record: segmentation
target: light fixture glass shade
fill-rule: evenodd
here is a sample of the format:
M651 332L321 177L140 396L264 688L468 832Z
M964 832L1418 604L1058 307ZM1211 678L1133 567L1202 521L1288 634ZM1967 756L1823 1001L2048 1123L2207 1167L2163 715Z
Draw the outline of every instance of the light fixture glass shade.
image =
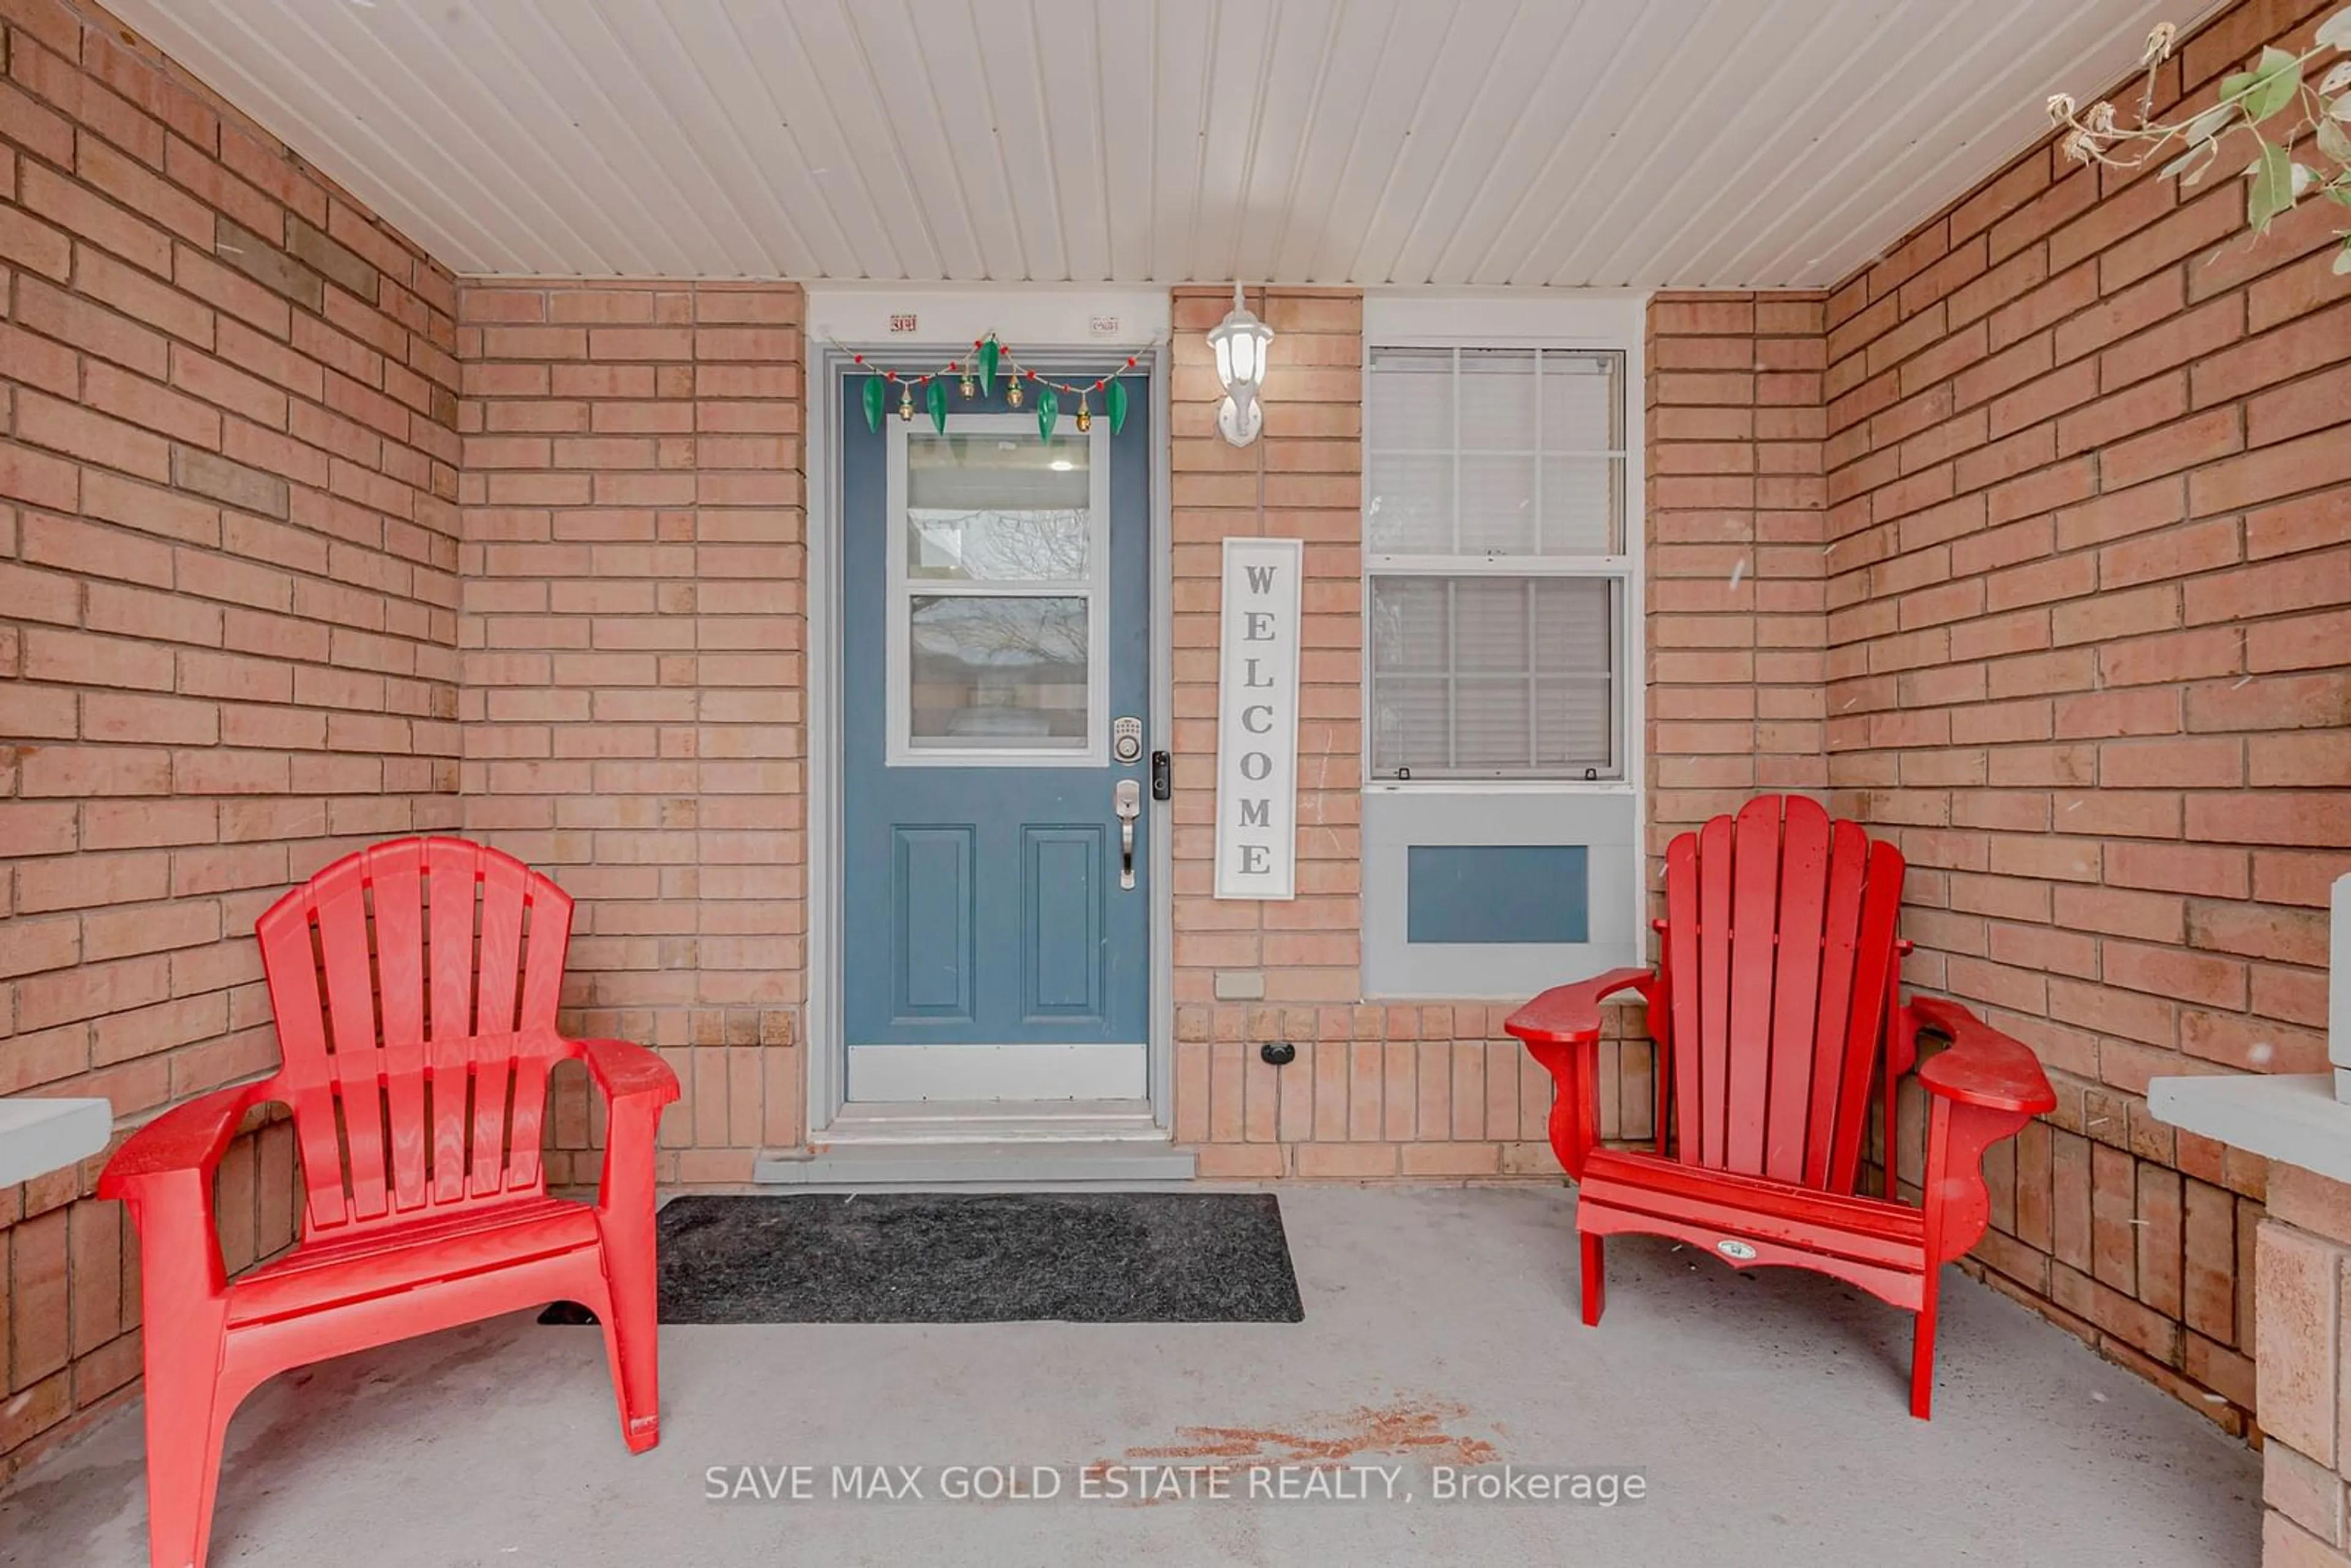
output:
M1208 334L1220 382L1228 394L1218 413L1219 431L1231 444L1245 445L1254 440L1263 425L1259 399L1267 364L1267 349L1276 334L1245 308L1240 286L1236 283L1234 309Z

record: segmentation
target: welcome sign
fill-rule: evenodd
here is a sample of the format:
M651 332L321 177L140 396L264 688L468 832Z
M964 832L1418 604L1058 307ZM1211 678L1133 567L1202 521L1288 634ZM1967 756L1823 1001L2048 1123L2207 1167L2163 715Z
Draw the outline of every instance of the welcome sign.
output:
M1223 543L1215 889L1217 898L1285 900L1294 897L1302 544L1297 539L1228 538Z

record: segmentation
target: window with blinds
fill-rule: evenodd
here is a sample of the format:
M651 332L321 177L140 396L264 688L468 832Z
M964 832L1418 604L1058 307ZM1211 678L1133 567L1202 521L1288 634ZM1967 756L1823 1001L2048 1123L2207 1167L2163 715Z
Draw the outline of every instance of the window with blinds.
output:
M1554 349L1374 348L1369 355L1365 417L1370 777L1374 779L1612 779L1623 777L1620 632L1631 563L1625 553L1625 421L1622 353Z

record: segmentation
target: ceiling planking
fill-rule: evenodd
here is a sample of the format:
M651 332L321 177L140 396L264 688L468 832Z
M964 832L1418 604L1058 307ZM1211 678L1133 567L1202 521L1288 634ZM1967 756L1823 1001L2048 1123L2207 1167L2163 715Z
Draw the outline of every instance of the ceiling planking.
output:
M2127 73L2152 23L2210 12L2212 0L110 0L115 12L457 271L469 274L1123 283L1232 280L1382 286L1808 287L1839 281L2046 131L2039 104L2052 90L2095 91Z

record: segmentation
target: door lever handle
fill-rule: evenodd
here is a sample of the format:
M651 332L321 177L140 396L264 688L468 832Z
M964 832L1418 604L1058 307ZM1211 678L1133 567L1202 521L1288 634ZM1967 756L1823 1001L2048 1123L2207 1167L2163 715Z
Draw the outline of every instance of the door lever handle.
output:
M1140 786L1134 779L1121 779L1114 787L1114 810L1120 821L1121 851L1122 855L1120 886L1123 890L1134 889L1134 851L1135 823L1140 812Z

